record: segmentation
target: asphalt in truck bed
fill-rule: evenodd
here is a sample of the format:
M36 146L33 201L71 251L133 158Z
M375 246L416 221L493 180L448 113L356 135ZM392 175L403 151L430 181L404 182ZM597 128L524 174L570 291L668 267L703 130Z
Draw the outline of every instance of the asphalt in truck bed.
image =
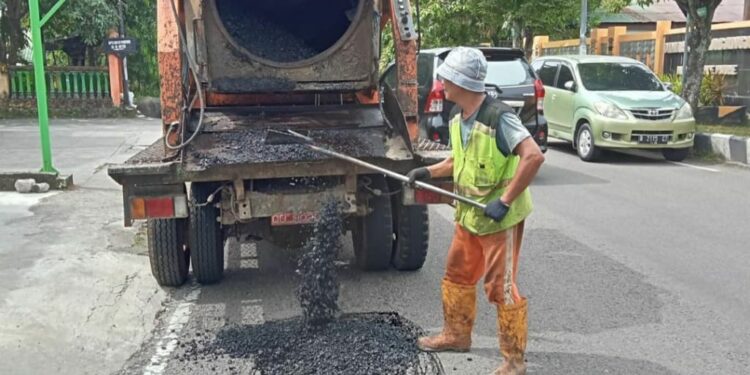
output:
M330 159L330 157L313 151L301 144L271 145L265 143L266 130L256 129L237 130L205 133L200 135L186 147L184 160L186 169L206 169L226 165L312 161ZM382 127L372 129L358 129L318 130L312 131L308 134L315 139L316 144L353 157L364 158L385 157L385 137ZM128 160L126 164L137 165L166 162L163 140L161 139Z

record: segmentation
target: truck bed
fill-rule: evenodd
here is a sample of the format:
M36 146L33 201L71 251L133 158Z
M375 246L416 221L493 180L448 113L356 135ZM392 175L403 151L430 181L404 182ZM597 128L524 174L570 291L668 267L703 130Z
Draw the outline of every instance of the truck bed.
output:
M268 128L306 130L318 145L357 158L373 162L383 167L403 172L420 163L436 161L448 155L445 148L433 142L423 140L414 145L421 157L416 160L403 139L385 123L378 107L361 108L327 111L301 109L294 111L274 112L254 110L249 112L237 111L208 114L204 121L203 133L196 137L181 153L165 152L164 141L160 139L122 164L109 167L109 175L120 183L136 180L141 183L177 183L191 181L230 180L239 178L252 179L336 175L363 172L353 165L310 150L303 145L294 144L284 145L264 144Z
M247 164L306 162L327 160L331 158L315 152L302 145L264 145L266 130L235 130L201 134L184 149L182 167L189 171L200 171L220 167ZM386 156L386 148L383 141L385 137L382 129L367 129L365 130L332 130L312 131L308 134L315 139L318 145L358 158L382 158ZM165 150L163 139L159 139L146 149L126 161L124 165L133 165L156 164L170 161Z

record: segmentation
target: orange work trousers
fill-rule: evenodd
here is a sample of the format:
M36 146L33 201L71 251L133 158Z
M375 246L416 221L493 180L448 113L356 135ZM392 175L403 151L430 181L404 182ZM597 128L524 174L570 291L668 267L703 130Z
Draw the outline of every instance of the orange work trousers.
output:
M518 263L524 227L523 221L513 227L499 232L481 236L473 234L457 224L453 240L447 256L445 279L456 284L475 286L480 279L484 276L484 289L490 302L499 305L510 305L521 301L522 299L517 287L517 277Z

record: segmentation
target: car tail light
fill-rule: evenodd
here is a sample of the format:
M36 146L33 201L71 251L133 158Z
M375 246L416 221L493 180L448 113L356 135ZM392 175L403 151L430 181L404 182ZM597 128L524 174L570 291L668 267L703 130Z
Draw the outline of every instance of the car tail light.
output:
M445 97L444 86L442 82L438 80L435 80L431 91L426 101L424 113L442 113L444 106L444 101Z
M157 219L184 218L188 217L187 200L185 196L181 196L165 197L134 197L130 199L130 215L132 219Z
M543 113L543 105L544 101L545 93L544 85L540 79L536 79L534 83L535 94L537 106L537 110L540 114Z

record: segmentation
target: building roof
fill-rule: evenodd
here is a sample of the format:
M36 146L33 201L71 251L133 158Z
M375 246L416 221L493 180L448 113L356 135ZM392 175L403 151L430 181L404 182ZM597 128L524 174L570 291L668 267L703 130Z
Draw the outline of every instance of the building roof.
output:
M600 23L605 24L621 24L654 23L657 21L670 21L683 23L687 21L675 1L670 0L668 1L656 1L650 6L642 7L633 2L618 13L604 13L599 16ZM742 21L744 12L744 4L745 0L723 0L717 9L714 16L713 22L718 23Z

